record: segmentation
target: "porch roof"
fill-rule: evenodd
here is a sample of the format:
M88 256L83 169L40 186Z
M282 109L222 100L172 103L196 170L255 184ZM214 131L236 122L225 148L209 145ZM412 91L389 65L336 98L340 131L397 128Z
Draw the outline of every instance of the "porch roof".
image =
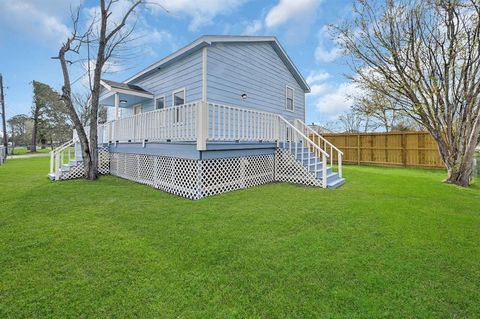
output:
M147 98L153 98L154 94L136 85L102 79L100 84L111 94L106 94L109 95L119 93Z

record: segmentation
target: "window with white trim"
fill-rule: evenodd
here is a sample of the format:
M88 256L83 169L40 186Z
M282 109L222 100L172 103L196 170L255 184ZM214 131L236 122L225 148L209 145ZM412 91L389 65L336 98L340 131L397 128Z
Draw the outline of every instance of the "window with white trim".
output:
M157 97L155 101L155 109L164 109L165 107L165 96L159 96L161 97Z
M186 103L185 98L185 89L180 89L182 90L174 91L172 95L173 105L174 106L178 106L183 105ZM178 107L174 114L174 123L178 123L183 121L181 112L183 112Z
M294 112L294 89L288 86L286 86L286 110Z
M181 89L183 90L175 91L173 94L173 106L182 105L186 104L185 103L185 89Z

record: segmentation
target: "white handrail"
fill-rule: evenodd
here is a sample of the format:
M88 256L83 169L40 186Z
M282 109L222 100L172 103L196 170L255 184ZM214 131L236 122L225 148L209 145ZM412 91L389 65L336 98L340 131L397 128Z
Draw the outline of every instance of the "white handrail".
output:
M213 141L268 141L273 142L277 139L274 126L277 114L248 109L213 103L208 103L208 140Z
M280 122L278 133L279 142L281 143L283 148L287 149L294 154L296 160L300 159L303 165L307 164L307 169L311 172L311 165L314 165L313 170L316 178L318 163L318 161L321 155L322 167L321 171L322 175L322 187L326 188L328 183L327 176L327 158L331 156L312 141L293 125L280 115L277 115ZM312 162L312 156L307 156L307 163L305 163L305 152L314 154L313 163Z
M196 141L196 124L197 102L192 103L141 113L105 123L109 137L108 141L114 142L119 141L144 142L145 140L152 141L164 141L168 140L189 141Z
M65 157L67 160L67 164L72 158L72 153L70 149L77 141L73 139L69 141L56 148L50 152L50 173L54 175L56 181L60 178L60 169L62 164L65 164ZM74 154L76 152L73 152L73 156Z
M326 139L321 135L314 130L309 126L299 119L296 119L296 121L300 123L302 125L309 131L320 138L321 139L325 142L331 147L335 150L343 155L344 153L333 144Z
M308 142L307 143L311 145L311 146L319 151L327 157L327 158L330 157L328 153L322 149L316 144L313 142L305 135L293 125L280 115L277 116L286 124L286 125L292 129L304 139Z
M342 178L342 158L344 153L334 145L317 132L307 125L301 120L299 119L294 120L301 125L305 131L307 131L314 135L317 138L317 144L314 137L313 141L317 145L318 142L319 147L321 143L318 140L319 139L322 141L326 152L327 150L327 144L330 148L330 167L333 167L333 151L334 149L337 153L338 165L338 173L340 178Z

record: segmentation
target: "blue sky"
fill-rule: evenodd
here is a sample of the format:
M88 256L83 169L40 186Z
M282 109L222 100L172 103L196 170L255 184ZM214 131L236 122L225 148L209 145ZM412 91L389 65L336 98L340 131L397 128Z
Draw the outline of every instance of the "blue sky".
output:
M127 60L113 61L105 78L122 81L133 74L204 34L224 34L275 35L279 40L311 86L313 92L307 96L307 122L330 123L349 108L351 102L347 97L356 93L344 76L349 70L339 49L330 38L326 25L348 19L351 12L351 1L304 0L283 0L261 1L233 0L149 0L161 4L144 7L134 16L137 22L136 31L139 38L131 44L135 47ZM7 117L22 113L29 113L32 103L32 93L31 80L37 80L49 84L57 90L61 88L62 79L58 61L50 59L57 54L60 43L67 35L71 26L69 8L81 4L84 22L98 3L90 0L1 0L0 5L0 71L3 75L6 95ZM76 89L81 90L83 69L82 64L74 66L72 72L80 80L76 82ZM119 12L127 6L129 0L122 0L116 5ZM162 10L161 5L169 11Z

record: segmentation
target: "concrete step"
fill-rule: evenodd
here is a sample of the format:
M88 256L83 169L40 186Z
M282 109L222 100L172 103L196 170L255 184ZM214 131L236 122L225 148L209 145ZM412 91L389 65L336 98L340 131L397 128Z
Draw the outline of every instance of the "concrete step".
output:
M327 187L328 188L335 189L341 186L346 182L344 178L336 178L338 179L331 181L333 182L328 182Z
M335 180L339 178L337 172L331 172L331 170L329 174L327 171L327 183L333 182ZM321 170L316 172L316 178L320 180L324 179L322 177L323 174Z

